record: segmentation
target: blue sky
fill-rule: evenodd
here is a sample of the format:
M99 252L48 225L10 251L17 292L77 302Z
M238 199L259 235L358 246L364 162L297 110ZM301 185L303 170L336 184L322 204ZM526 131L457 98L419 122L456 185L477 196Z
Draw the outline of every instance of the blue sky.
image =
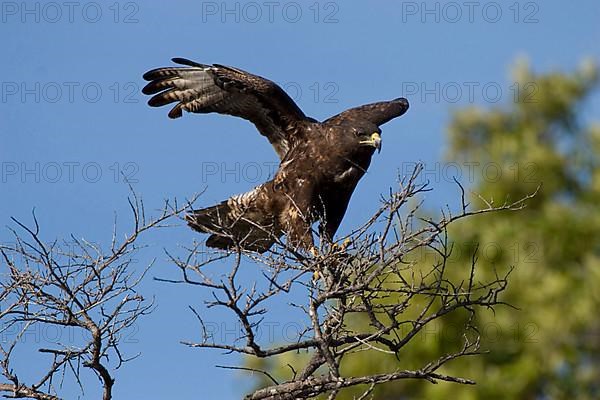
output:
M144 84L141 75L149 69L170 64L170 57L186 57L200 62L232 65L272 79L288 90L306 114L321 120L355 105L404 96L412 103L408 114L383 126L383 148L357 189L341 229L343 234L377 209L379 196L395 184L397 174L417 161L425 161L435 190L426 197L430 207L441 208L454 193L439 164L443 159L445 130L451 110L468 105L490 106L510 103L512 96L509 69L519 57L526 57L536 71L573 70L586 57L599 62L600 4L595 0L566 3L558 1L480 2L470 8L462 2L429 3L426 10L422 2L221 2L70 2L2 2L0 29L2 49L0 115L1 127L0 226L11 225L11 215L27 223L35 207L45 241L73 235L103 244L109 240L116 212L121 232L129 230L128 189L117 170L124 170L151 213L167 198L183 199L206 188L197 205L209 205L267 180L278 160L273 150L247 121L216 115L187 115L176 121L167 119L167 109L150 109L140 91ZM240 359L214 351L187 349L178 340L198 338L198 327L186 305L200 305L207 294L194 288L172 286L147 279L139 289L147 296L155 296L157 309L133 330L125 351L143 354L116 373L115 398L199 398L238 399L253 382L237 373L214 368L215 364L235 364ZM183 226L146 236L139 264L157 258L149 276L178 276L161 249L188 243L197 235ZM213 309L204 314L224 338L236 327L227 313ZM270 318L279 339L294 320L279 305ZM30 374L39 354L25 352L15 365ZM594 98L587 112L592 119L600 110L600 99ZM249 266L243 270L245 279L260 279L258 271ZM65 385L66 398L75 398L80 393L71 385ZM94 398L96 381L92 379L84 398ZM0 230L1 242L12 240L7 229Z

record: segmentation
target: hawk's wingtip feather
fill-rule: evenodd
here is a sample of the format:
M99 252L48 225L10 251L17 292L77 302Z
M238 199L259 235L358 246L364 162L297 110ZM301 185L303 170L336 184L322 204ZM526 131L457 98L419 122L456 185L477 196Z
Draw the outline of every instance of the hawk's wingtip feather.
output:
M204 65L196 62L185 58L179 57L175 57L171 59L173 62L181 65L185 65L193 67L199 67L203 68L206 66Z

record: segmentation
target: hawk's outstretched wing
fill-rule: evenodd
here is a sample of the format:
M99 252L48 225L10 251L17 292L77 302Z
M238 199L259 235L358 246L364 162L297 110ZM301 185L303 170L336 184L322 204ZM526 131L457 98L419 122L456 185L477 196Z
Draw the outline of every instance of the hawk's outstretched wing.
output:
M386 123L392 119L402 115L409 109L409 102L404 98L398 98L391 101L372 103L349 109L326 120L322 124L336 124L344 122L353 122L362 120L366 120L371 122L378 126L380 126Z
M254 123L261 134L267 137L281 159L285 156L302 130L302 125L313 120L307 117L281 87L271 81L235 68L219 65L205 65L181 58L174 58L173 62L187 67L167 67L154 69L144 74L143 79L150 81L141 91L145 94L156 94L149 100L148 104L155 107L177 102L168 114L170 118L182 117L182 110L197 113L208 113L213 112L241 117Z

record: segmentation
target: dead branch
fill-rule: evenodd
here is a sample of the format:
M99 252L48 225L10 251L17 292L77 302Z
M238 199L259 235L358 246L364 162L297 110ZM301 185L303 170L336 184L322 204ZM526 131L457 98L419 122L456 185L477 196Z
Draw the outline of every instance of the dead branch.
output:
M419 164L410 176L400 179L398 191L391 191L371 218L336 244L328 243L321 237L318 254L307 255L274 237L277 247L263 255L244 251L239 247L235 251L211 253L197 245L188 248L182 257L171 256L172 262L182 271L183 280L169 282L188 284L210 291L212 297L207 307L222 307L231 311L240 324L241 330L238 338L231 342L221 342L207 332L201 313L192 308L201 328L201 340L194 342L182 342L189 347L215 349L263 358L304 350L311 356L300 371L292 368L293 376L285 382L277 382L268 371L259 371L272 379L272 385L247 395L248 400L309 398L324 394L333 399L341 389L359 385L370 385L364 396L368 395L377 384L404 379L421 379L434 383L440 381L468 384L475 383L464 378L441 374L437 371L452 360L480 354L480 336L471 323L478 309L501 305L500 295L507 287L509 272L490 282L478 282L474 279L477 259L474 255L471 265L464 266L465 279L458 284L447 277L448 263L452 250L448 237L448 227L460 219L493 212L521 210L537 191L517 201L498 204L480 197L485 207L473 210L465 199L464 188L457 182L462 194L459 210L453 213L448 206L438 219L423 219L418 216L423 202L418 200L419 195L429 190L427 184L419 185L415 182L423 167ZM432 360L424 360L421 368L413 370L399 370L368 376L341 376L340 369L345 357L360 351L379 352L396 355L427 326L444 316L459 311L466 312L469 317L463 329L462 346L455 351ZM306 294L304 303L289 305L304 312L304 327L297 342L274 345L258 340L258 330L269 312L268 302L294 290L303 290ZM264 282L248 284L240 281L238 273L244 257L260 267ZM227 274L215 278L209 271L210 264L217 260L231 259ZM424 270L415 256L424 250L435 255L435 261ZM370 324L358 330L348 322L357 316L365 316Z
M0 387L5 397L59 400L58 390L69 373L82 390L81 375L85 370L92 371L100 381L104 400L111 400L114 381L113 371L136 356L126 357L121 343L126 331L134 325L138 319L153 310L153 300L145 298L135 289L152 264L135 273L134 257L141 247L138 243L140 235L151 229L166 226L167 220L189 208L195 198L181 206L167 201L157 217L147 220L142 200L132 191L129 203L133 219L133 229L123 240L118 240L115 225L109 250L103 251L100 245L71 236L69 240L45 242L35 213L31 227L13 217L15 228L10 228L14 239L13 243L0 245L0 263L3 272L0 276L0 299L2 303L0 314L4 336L10 339L0 344L0 372L5 381ZM29 345L24 339L27 332L45 326L52 326L62 330L72 330L79 334L70 333L68 343L50 343L45 347L37 348L41 358L47 360L47 369L33 382L23 382L11 363L16 347Z

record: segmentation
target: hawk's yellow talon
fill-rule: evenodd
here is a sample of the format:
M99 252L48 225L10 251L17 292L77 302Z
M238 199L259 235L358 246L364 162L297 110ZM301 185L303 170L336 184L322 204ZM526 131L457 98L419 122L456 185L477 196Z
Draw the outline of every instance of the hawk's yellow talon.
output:
M350 238L346 238L341 244L335 243L332 246L332 250L335 251L344 251L350 246L351 242Z
M346 238L342 244L342 249L345 250L350 246L351 242L350 238Z
M318 272L320 271L314 271L313 274L312 280L314 281L318 281L321 277L320 273Z

